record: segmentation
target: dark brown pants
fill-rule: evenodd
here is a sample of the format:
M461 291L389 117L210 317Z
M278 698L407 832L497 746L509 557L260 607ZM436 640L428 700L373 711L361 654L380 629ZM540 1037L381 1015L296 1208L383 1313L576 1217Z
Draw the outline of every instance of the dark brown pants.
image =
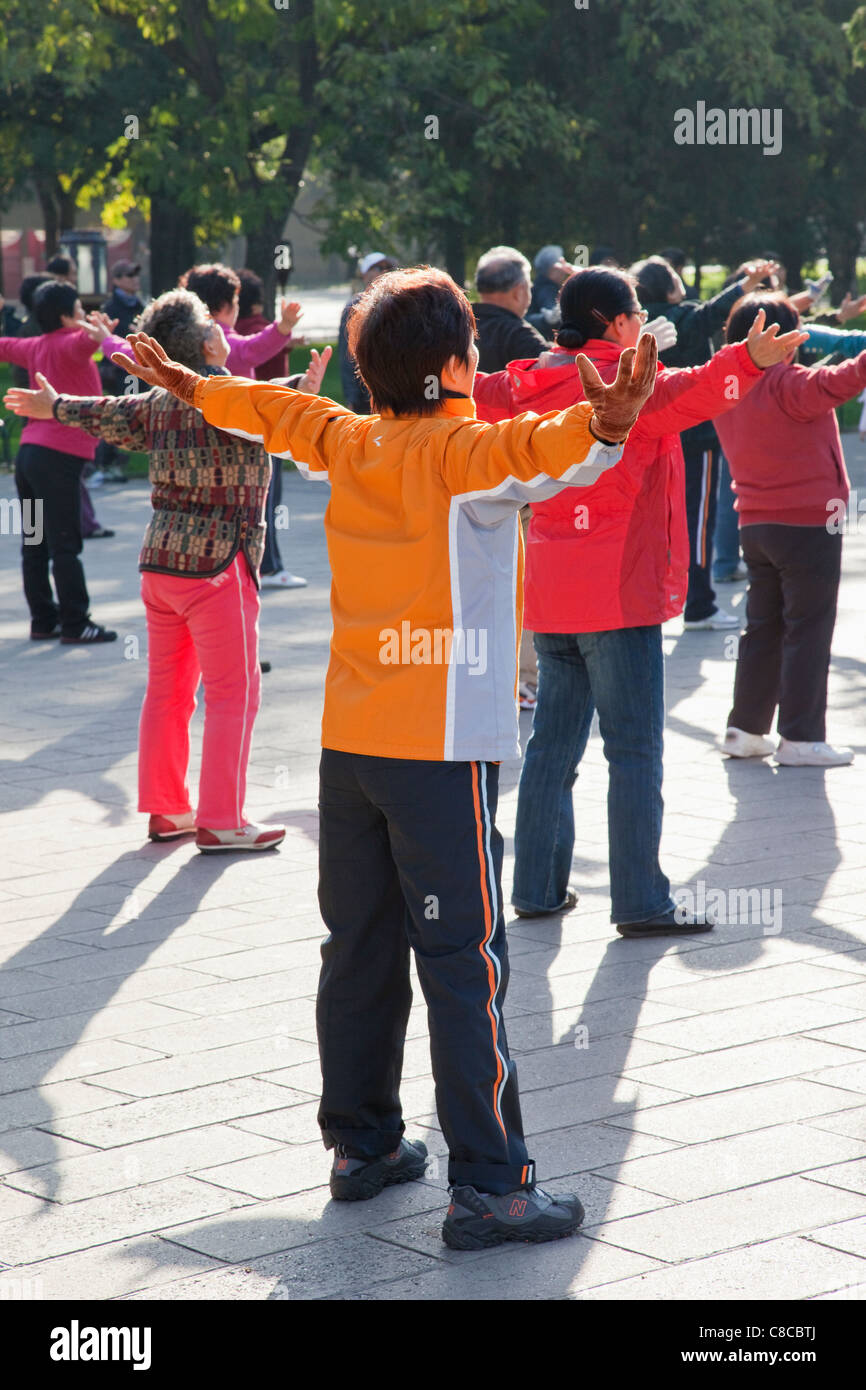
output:
M840 576L842 537L821 526L797 526L761 524L742 527L740 534L744 560L748 566L747 630L740 640L733 703L727 725L762 736L768 734L778 705L778 734L791 741L824 742L828 674Z

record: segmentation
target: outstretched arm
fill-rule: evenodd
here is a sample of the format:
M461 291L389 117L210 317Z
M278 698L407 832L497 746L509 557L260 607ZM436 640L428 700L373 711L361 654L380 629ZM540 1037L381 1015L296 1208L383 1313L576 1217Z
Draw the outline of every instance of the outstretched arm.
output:
M358 417L328 399L264 382L255 382L222 376L205 377L170 359L157 341L144 334L132 334L128 340L136 360L131 362L120 354L113 354L111 359L151 385L163 387L199 410L210 424L249 440L261 441L270 454L293 458L304 476L327 476L327 455L335 432L358 426ZM331 352L327 348L321 355L314 353L303 382L318 390Z
M848 330L826 326L814 326L807 324L803 326L808 336L808 348L825 353L840 353L847 357L855 356L866 349L866 331Z
M148 447L147 420L150 396L92 397L76 397L60 395L41 373L36 373L39 390L9 389L4 398L5 406L17 415L35 419L56 418L60 424L82 428L96 437L125 449L142 450Z
M654 337L646 337L636 349L626 349L621 356L616 381L606 386L592 363L582 354L576 359L586 399L562 411L539 415L529 412L473 432L468 450L461 435L455 437L443 460L443 475L450 491L457 496L475 495L492 503L540 501L567 486L589 485L621 458L621 447L654 386L657 369L657 347Z
M639 426L642 434L652 437L675 433L718 416L735 407L753 387L764 369L783 361L805 338L805 333L796 330L780 336L777 323L765 328L765 311L759 310L745 343L726 345L708 362L698 367L669 370L660 377L652 399L642 413Z

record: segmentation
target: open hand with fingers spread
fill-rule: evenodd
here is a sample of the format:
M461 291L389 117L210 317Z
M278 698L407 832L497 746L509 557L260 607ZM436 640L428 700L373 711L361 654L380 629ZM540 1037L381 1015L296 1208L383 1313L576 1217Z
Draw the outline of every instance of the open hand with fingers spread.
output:
M303 315L304 312L299 302L282 299L279 306L280 312L276 327L286 336L291 335L293 329Z
M321 354L315 349L311 349L311 359L306 371L298 383L297 389L310 394L319 394L326 370L332 354L332 349L329 344L323 349Z
M4 397L4 406L15 414L33 419L52 419L54 403L58 397L58 393L40 371L34 375L40 389L9 388Z
M92 311L80 325L81 329L86 332L93 342L98 344L113 333L118 324L119 319L111 319L102 311Z
M852 299L851 293L847 293L835 314L840 323L845 323L850 319L858 316L866 311L866 294L856 299Z
M641 338L637 348L626 348L620 356L616 380L610 385L605 385L595 366L585 354L578 354L575 360L586 397L595 410L590 422L590 430L598 438L607 443L622 443L636 422L640 410L652 393L656 381L658 361L658 349L655 337L648 334Z
M127 340L136 360L131 361L128 355L120 353L112 354L112 361L129 373L152 385L163 387L182 400L193 405L196 387L204 378L192 370L169 358L158 342L144 333L131 333Z
M791 352L808 339L808 333L801 330L794 330L779 336L779 325L774 323L764 330L766 315L764 309L759 309L746 340L746 345L750 356L755 365L763 369L783 361Z

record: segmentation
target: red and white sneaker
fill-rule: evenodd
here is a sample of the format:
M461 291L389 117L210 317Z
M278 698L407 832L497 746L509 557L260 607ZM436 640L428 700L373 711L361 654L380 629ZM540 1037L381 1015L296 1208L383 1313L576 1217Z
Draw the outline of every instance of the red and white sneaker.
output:
M195 832L195 824L193 812L188 812L171 816L157 815L149 815L148 836L151 841L169 841Z
M199 827L196 834L196 846L203 853L216 853L237 850L266 850L274 848L282 842L286 834L286 827L279 825L270 826L254 823L249 823L237 829L221 829L215 830Z

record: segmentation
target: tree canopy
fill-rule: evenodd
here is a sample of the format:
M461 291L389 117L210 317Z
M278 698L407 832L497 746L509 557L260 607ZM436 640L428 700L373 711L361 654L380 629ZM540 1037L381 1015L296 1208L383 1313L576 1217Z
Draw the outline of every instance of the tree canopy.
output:
M502 240L531 250L546 242L612 245L624 261L674 243L700 263L777 250L796 284L801 266L825 251L842 292L850 283L866 225L866 8L845 0L728 0L593 0L584 7L535 0L172 0L6 0L0 43L0 205L29 185L41 200L49 246L96 197L117 225L133 205L151 218L154 289L165 288L200 249L241 231L248 237L248 259L272 285L274 251L307 167L319 174L326 193L317 210L328 250L345 254L353 244L442 261L461 280L479 251ZM781 147L767 154L760 143L677 143L674 134L678 110L778 111Z

